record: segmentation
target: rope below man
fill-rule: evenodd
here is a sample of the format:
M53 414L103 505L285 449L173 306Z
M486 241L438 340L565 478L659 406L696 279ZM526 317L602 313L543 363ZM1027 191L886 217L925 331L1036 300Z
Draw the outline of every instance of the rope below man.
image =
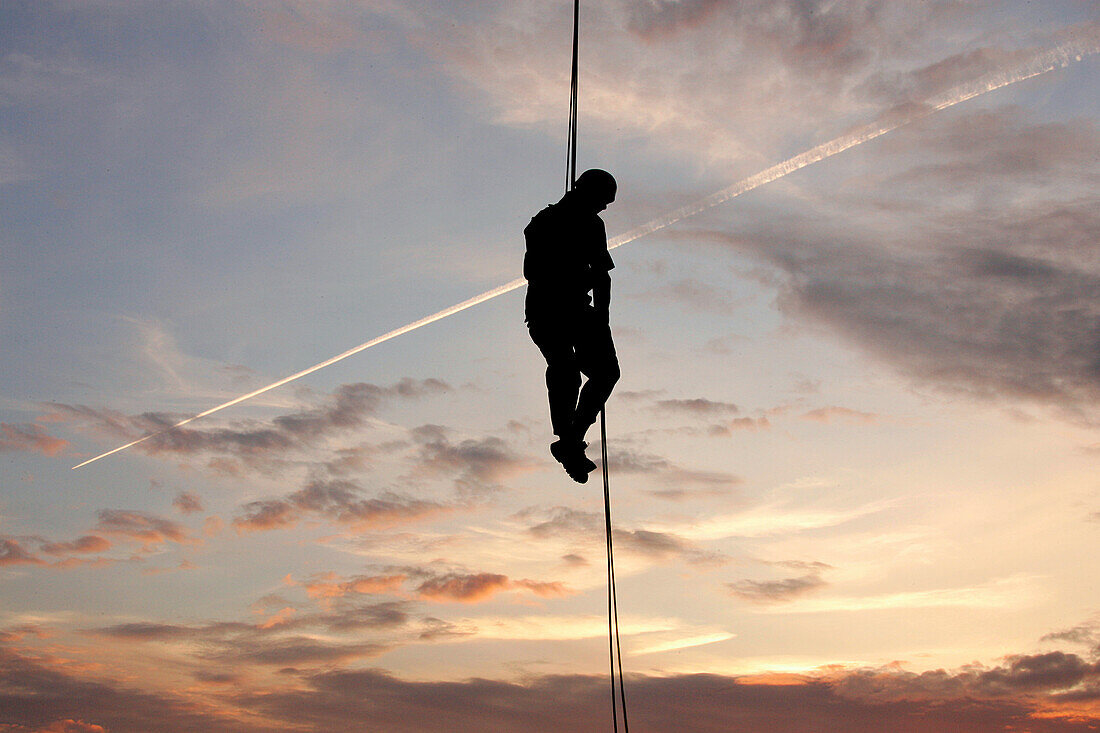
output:
M524 316L532 339L547 361L546 380L552 429L558 440L550 445L550 452L576 482L585 483L596 465L586 457L584 436L595 421L621 374L609 324L612 258L608 252L605 227L599 213L615 200L617 185L611 174L597 168L584 172L558 203L549 205L533 217L524 231L526 245L523 272L528 284ZM582 388L581 374L587 378Z

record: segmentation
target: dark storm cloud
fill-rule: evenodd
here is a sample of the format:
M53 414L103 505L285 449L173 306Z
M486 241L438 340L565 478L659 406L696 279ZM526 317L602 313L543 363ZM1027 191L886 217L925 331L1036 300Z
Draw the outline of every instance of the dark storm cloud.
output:
M240 531L255 531L289 527L310 516L317 516L358 529L370 527L384 527L396 524L416 521L454 510L456 507L386 492L374 497L365 497L357 484L346 480L314 480L301 489L278 499L267 499L250 502L242 506L243 514L233 519L233 525Z

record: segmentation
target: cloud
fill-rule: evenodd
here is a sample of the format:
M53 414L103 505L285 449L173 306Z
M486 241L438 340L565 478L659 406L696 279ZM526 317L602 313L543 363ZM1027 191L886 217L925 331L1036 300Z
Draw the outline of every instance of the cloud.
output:
M33 729L22 726L0 724L0 733L108 733L107 729L101 726L83 721L83 720L64 719L54 721L42 727L37 727Z
M927 119L879 141L865 153L872 162L854 170L838 161L833 177L797 182L744 210L724 232L731 247L772 264L780 275L780 307L792 320L824 327L895 367L916 382L981 398L1037 401L1056 406L1068 418L1093 423L1100 389L1097 349L1100 285L1091 250L1100 230L1096 204L1095 166L1100 136L1088 119L1031 123L1024 108L967 108ZM781 159L794 143L808 147L854 120L873 120L902 105L918 105L962 81L974 80L1020 60L1030 45L1049 48L1070 33L1095 40L1099 27L1094 20L1073 27L1052 22L1040 32L981 3L829 2L693 0L610 5L588 16L585 27L602 48L585 67L594 146L605 136L642 138L667 157L679 153L693 164L739 176ZM567 73L549 47L534 40L553 37L568 20L559 9L519 1L496 7L474 27L441 23L438 29L452 72L500 124L550 130L558 117ZM633 34L620 33L624 17Z
M413 457L413 475L417 477L449 475L455 476L455 486L461 493L476 494L499 489L505 480L535 468L539 464L530 457L515 453L505 441L493 436L476 439L466 439L454 444L447 436L446 430L439 426L425 425L413 430L412 435L418 446L417 455Z
M318 516L357 530L392 526L396 524L419 521L456 509L437 502L412 498L389 492L370 498L363 497L359 486L347 480L313 480L303 488L282 498L258 500L242 505L243 514L233 519L232 524L240 532L258 531L290 527L307 517Z
M658 642L639 648L632 649L629 653L633 656L658 653L695 647L728 640L733 638L737 635L727 632L716 632L713 633L676 638Z
M50 542L42 545L41 550L47 554L56 555L67 555L79 553L97 553L106 551L112 546L109 540L96 535L85 535L73 541L67 542Z
M325 439L359 430L388 402L399 399L413 399L448 392L452 389L447 383L434 378L422 380L404 378L388 386L360 383L340 385L320 406L280 416L268 423L246 428L207 428L188 426L168 430L186 416L152 413L130 416L114 411L80 405L50 404L51 416L90 425L96 430L115 439L133 440L144 434L167 431L134 447L150 454L213 456L216 461L230 455L254 467L271 469L266 462L287 456L290 452L310 449ZM236 464L220 464L231 471Z
M44 564L44 561L30 553L18 540L10 538L0 538L0 567L9 565L28 564Z
M6 725L18 731L39 731L71 721L96 721L84 725L98 725L112 732L157 730L166 733L188 733L199 730L215 733L240 733L240 726L228 720L211 704L205 704L171 693L142 689L140 681L127 684L106 678L98 679L63 660L42 656L30 657L8 648L0 648L0 712Z
M739 410L737 405L730 403L710 400L705 398L693 398L691 399L673 399L655 400L653 408L656 412L670 415L683 414L706 417L738 414Z
M179 511L184 514L190 514L203 511L203 505L200 498L195 494L188 492L180 492L172 501L173 506Z
M390 649L390 645L366 642L348 643L323 641L307 637L292 637L254 645L236 644L221 651L207 654L207 658L224 663L240 664L245 663L280 666L331 664L380 656Z
M4 628L0 628L0 644L7 644L23 640L26 636L33 636L39 638L47 638L52 634L47 628L35 623L24 623Z
M728 289L716 287L693 278L684 278L668 284L653 288L643 293L629 296L658 302L671 302L698 312L725 314L729 312L732 295Z
M504 575L482 572L473 574L455 573L447 573L428 578L417 586L416 591L421 599L442 602L476 603L488 600L501 591L519 589L528 591L541 597L559 597L568 595L572 592L560 582L535 581L527 579L513 580Z
M842 510L803 508L793 508L779 504L758 505L736 513L709 516L692 522L670 524L669 529L680 535L696 541L703 541L734 537L762 537L838 526L862 517L869 516L885 509L887 505L880 503L874 503Z
M830 569L830 566L820 562L806 563L773 563L809 571L799 576L767 581L743 580L726 584L733 596L752 603L763 604L785 603L815 592L829 584L820 577L823 571Z
M170 643L185 650L192 664L208 668L210 661L231 666L240 672L247 671L249 665L277 666L325 665L379 656L396 647L403 636L407 639L412 619L408 604L398 601L384 601L370 604L341 604L324 612L303 613L288 605L254 624L231 621L192 625L137 621L85 630L86 635L111 639L112 643L155 644Z
M444 572L418 567L408 567L400 569L390 569L380 575L362 575L343 578L334 573L326 573L311 579L303 584L308 597L327 601L357 595L403 593L404 585L411 584L411 591L418 599L437 602L478 603L489 600L501 592L510 591L525 591L541 597L561 597L573 592L561 582L511 578L500 573L451 571Z
M64 542L48 541L40 537L0 537L0 566L22 564L26 565L47 566L57 569L67 569L84 565L99 565L108 564L113 561L103 558L89 559L81 556L96 554L109 550L112 545L110 541L97 535L84 535L72 541ZM49 562L38 555L39 551L59 559ZM34 549L28 545L35 545Z
M741 477L727 472L691 470L677 466L662 456L640 452L628 449L612 449L608 455L608 465L612 473L619 473L649 475L672 488L663 498L686 498L687 496L716 495L727 493L729 489L743 482ZM703 491L691 491L692 486L702 487Z
M795 140L809 142L856 114L865 117L940 89L957 66L978 75L1012 53L991 48L990 37L1034 35L1031 28L982 11L981 5L959 0L914 5L903 0L861 0L846 3L797 0L749 0L742 2L711 0L664 0L644 3L607 2L585 17L581 36L599 40L600 52L586 58L584 79L591 139L643 140L657 157L683 156L694 165L746 174L765 160L774 161ZM446 72L457 77L481 112L501 124L550 130L560 117L560 89L568 87L568 67L560 63L561 46L544 39L562 39L570 21L563 8L519 1L497 5L474 25L441 18L431 25L433 41L445 52ZM950 34L952 49L991 49L984 55L945 60L942 39Z
M865 733L889 730L901 733L937 733L944 730L986 731L1016 729L1042 733L1067 733L1086 729L1080 718L1043 708L1046 700L1074 681L1096 679L1096 668L1079 660L1020 657L994 670L932 673L928 679L887 669L845 672L830 676L806 676L775 684L740 682L738 678L712 674L677 675L658 677L632 675L626 682L631 718L641 730L678 730L688 733L746 729L790 733L815 727ZM278 719L294 720L316 729L339 729L345 720L369 718L381 728L394 731L454 732L527 728L536 720L539 731L558 733L576 730L577 720L603 720L606 715L606 679L599 676L564 675L532 678L521 683L481 679L458 682L417 682L402 680L378 670L339 670L307 676L305 689L245 698L254 710ZM1019 676L1018 668L1049 665L1056 669L1042 685L1001 695L986 683L1000 675Z
M742 417L734 418L727 423L729 430L755 430L768 429L771 425L767 416L761 416L759 417Z
M187 528L173 521L144 512L128 510L103 509L97 513L98 521L95 529L107 535L126 538L140 542L146 552L170 542L181 544L198 544L202 541L192 536Z
M239 622L218 622L196 625L172 624L144 621L122 623L88 630L89 634L140 642L183 640L234 647L242 644L250 648L268 639L281 638L286 632L307 629L321 629L330 633L374 629L393 629L402 627L410 621L409 606L401 601L383 601L366 605L347 604L319 613L298 614L295 608L282 608L263 621L254 624Z
M1032 578L1018 575L995 579L968 587L937 588L890 593L867 596L831 596L805 599L798 602L771 609L772 613L818 613L843 611L860 612L896 609L945 608L964 608L983 609L1021 607L1034 602L1038 595ZM810 589L824 587L819 585Z
M486 573L468 574L470 575L449 574L436 577L425 581L418 586L417 591L421 598L439 601L453 601L471 603L483 601L510 585L507 577L499 574Z
M1047 405L1063 418L1091 425L1099 420L1100 366L1096 355L1100 337L1100 274L1092 251L1100 233L1095 196L1095 172L1090 162L1100 155L1100 131L1089 121L1030 124L1018 108L1004 108L936 118L912 129L907 136L884 139L879 175L857 177L825 190L816 190L763 227L739 220L724 232L699 233L695 240L721 242L738 253L768 261L782 276L778 302L782 311L797 322L825 328L923 386L980 400Z
M362 659L377 651L367 642L345 645L293 636L262 648L243 647L237 657L227 650L212 652L223 660L272 667L302 661L315 666L313 671L287 669L285 675L258 689L243 683L218 694L194 698L152 689L153 680L138 678L125 683L106 677L102 668L83 668L44 656L34 657L0 646L0 708L8 731L38 731L73 721L91 721L109 731L192 731L254 733L289 724L303 731L346 730L368 720L381 730L420 733L526 729L534 725L548 733L575 731L578 720L602 720L607 714L605 675L529 676L520 681L477 678L463 681L405 680L374 668L340 668L338 660ZM1026 730L1036 733L1077 733L1097 724L1096 712L1089 707L1100 688L1100 664L1075 654L1055 652L1011 655L995 666L973 664L958 670L907 671L898 666L854 669L834 668L799 675L738 677L716 674L628 675L626 682L631 718L640 729L698 733L742 729L795 733L814 726L857 732L939 733L944 730ZM529 638L521 619L503 619L502 638ZM225 685L232 676L207 668L195 675ZM730 636L711 634L681 640L700 644ZM600 635L599 619L594 617L586 634ZM643 624L635 630L657 630L661 624ZM490 636L494 624L482 622ZM446 621L428 625L444 629Z
M408 579L408 575L404 573L399 573L369 576L358 576L342 579L333 572L329 572L316 577L303 584L304 589L309 597L322 599L335 598L340 598L350 594L377 594L390 593L399 589Z
M613 528L612 537L616 549L652 560L669 560L679 558L696 563L720 562L725 558L719 553L709 552L699 548L690 541L673 533L644 529L625 529L621 527ZM572 542L581 542L603 534L604 528L604 516L600 513L586 512L567 507L555 507L545 511L525 510L516 516L522 520L536 520L526 530L534 538L545 540L562 539Z
M1081 624L1061 631L1048 633L1042 637L1042 641L1065 641L1090 647L1100 647L1100 624L1094 621L1090 623Z
M770 428L770 421L766 415L750 416L740 416L741 409L734 403L712 400L704 397L671 399L656 399L663 392L631 392L627 398L632 402L649 402L649 409L660 417L672 418L686 417L709 423L703 430L707 436L722 437L731 435L734 430L754 430ZM688 424L673 431L694 435L700 434L701 429ZM647 467L623 460L623 469L646 471ZM659 464L651 460L648 469L661 468ZM731 476L730 480L735 483L740 482L739 478ZM690 478L691 472L686 472L682 478ZM722 422L710 422L717 419Z
M69 445L68 441L51 436L39 425L32 423L22 423L18 424L0 423L0 452L14 452L23 451L39 453L46 456L53 456L59 454Z
M864 423L875 423L878 419L878 415L871 413L852 409L840 406L827 406L807 411L801 415L803 419L824 423L828 423L837 420Z

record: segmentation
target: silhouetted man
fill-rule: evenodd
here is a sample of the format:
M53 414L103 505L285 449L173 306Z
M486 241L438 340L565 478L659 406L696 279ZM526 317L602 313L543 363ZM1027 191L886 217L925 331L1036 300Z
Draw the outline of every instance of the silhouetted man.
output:
M604 223L598 215L615 199L617 184L607 171L592 169L581 174L574 187L558 203L549 205L533 217L525 229L526 249L523 273L528 282L525 313L530 335L547 361L546 379L552 428L559 439L549 446L552 454L576 482L584 483L595 466L585 455L584 435L597 418L621 373L609 324L612 260L608 251ZM581 373L588 378L581 389Z

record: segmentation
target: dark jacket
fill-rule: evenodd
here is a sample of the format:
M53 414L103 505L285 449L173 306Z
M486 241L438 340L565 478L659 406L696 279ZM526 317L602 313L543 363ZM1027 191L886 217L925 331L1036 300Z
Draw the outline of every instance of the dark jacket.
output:
M592 302L589 294L598 278L606 278L606 273L615 266L608 251L604 223L598 215L580 208L570 192L557 203L549 205L534 216L524 231L526 246L523 274L528 281L526 316L528 321L547 316L557 317L582 310Z

